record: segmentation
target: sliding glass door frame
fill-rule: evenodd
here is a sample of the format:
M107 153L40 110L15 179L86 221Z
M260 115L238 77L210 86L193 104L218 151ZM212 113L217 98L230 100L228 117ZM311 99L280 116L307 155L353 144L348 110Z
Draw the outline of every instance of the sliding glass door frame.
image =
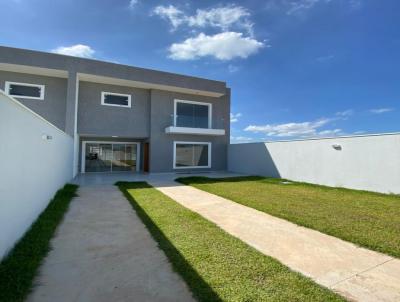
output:
M136 152L137 150L136 157L136 172L138 172L140 168L140 147L141 143L139 142L134 142L114 141L82 141L81 152L81 173L109 173L113 172L111 167L111 171L101 172L86 172L85 170L86 158L86 144L109 144L111 145L112 155L114 159L114 149L113 151L114 146L112 145L116 144L135 145L136 145Z

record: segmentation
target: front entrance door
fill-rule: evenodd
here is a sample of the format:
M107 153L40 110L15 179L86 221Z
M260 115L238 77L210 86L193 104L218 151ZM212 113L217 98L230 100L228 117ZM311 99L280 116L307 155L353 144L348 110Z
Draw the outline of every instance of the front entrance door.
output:
M144 143L143 150L143 171L145 172L149 172L149 143Z
M82 154L83 152L82 161L82 172L106 172L129 171L137 171L139 166L139 158L138 154L139 152L138 143L119 143L97 142L83 142Z

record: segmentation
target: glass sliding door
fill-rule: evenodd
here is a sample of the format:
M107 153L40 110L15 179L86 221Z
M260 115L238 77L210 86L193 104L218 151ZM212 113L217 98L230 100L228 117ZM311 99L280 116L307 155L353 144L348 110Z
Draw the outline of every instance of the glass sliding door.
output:
M129 171L129 166L127 166L125 159L126 158L125 145L126 144L113 144L113 153L112 170L115 171Z
M85 145L85 157L84 172L107 172L130 171L136 171L137 166L138 144L128 143L103 143L87 142Z
M86 144L85 157L85 172L110 172L111 170L112 149L112 145L108 144L89 143Z
M137 167L137 146L136 144L130 145L132 144L127 144L126 147L126 154L125 152L126 159L126 163L130 168L130 170L135 171Z

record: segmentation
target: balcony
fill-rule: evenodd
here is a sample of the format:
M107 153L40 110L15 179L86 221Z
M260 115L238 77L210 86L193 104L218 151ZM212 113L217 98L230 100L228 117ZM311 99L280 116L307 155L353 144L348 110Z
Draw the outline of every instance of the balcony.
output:
M171 115L171 120L172 126L166 127L164 131L168 134L181 134L200 135L217 136L221 136L225 135L224 123L224 119L215 119L211 121L206 117L198 117L179 115Z

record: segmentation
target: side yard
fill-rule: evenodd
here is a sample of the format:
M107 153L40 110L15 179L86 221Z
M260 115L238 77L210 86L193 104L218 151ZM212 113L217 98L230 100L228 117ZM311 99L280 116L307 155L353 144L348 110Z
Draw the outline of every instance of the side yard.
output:
M343 301L341 297L298 273L292 271L276 260L264 255L238 239L228 234L218 227L201 216L182 206L146 183L142 182L130 183L120 181L117 185L127 198L152 235L171 262L175 270L181 275L188 285L196 299L200 301Z
M400 258L400 196L383 194L339 188L335 188L262 177L241 177L216 179L204 177L189 177L176 179L180 182L234 201L241 204L309 228L328 234L373 250L388 254Z

